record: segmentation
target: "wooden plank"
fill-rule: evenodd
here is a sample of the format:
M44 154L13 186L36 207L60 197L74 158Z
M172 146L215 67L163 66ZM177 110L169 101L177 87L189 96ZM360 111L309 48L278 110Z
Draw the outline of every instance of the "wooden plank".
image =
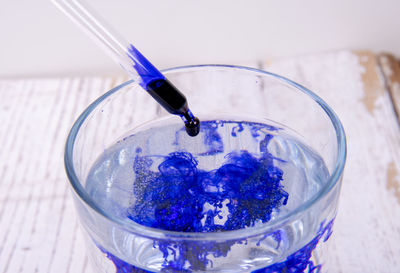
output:
M11 121L7 130L2 133L0 137L4 139L0 155L1 187L8 190L0 192L0 239L1 243L0 254L0 272L62 272L67 269L53 271L52 266L58 268L71 260L71 266L75 264L85 269L87 265L85 258L82 254L82 244L74 241L68 249L67 235L76 236L76 221L63 168L63 152L66 135L76 117L91 101L109 88L109 86L92 86L96 79L81 80L81 79L43 79L39 80L27 80L1 81L0 86L5 88L0 91L8 100L2 101L1 116L9 116ZM60 218L73 225L58 224ZM86 90L81 86L88 82ZM54 257L62 259L62 263L58 262ZM96 80L101 83L103 79ZM12 94L16 94L16 100Z
M386 86L386 87L390 93L393 105L396 112L398 118L400 123L400 61L396 59L393 55L387 54L382 54L378 56L380 66L381 66Z
M332 272L396 272L400 267L399 261L400 251L400 216L400 200L397 193L400 182L400 130L393 109L389 93L382 80L383 76L376 56L369 52L359 52L342 51L309 55L270 62L264 66L265 69L288 77L312 90L322 97L335 111L342 121L347 135L348 155L344 176L338 215L336 221L332 238L332 261L336 261Z

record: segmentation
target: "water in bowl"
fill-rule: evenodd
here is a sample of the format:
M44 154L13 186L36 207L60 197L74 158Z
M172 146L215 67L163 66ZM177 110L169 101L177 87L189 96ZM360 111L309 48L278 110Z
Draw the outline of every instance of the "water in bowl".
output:
M196 137L189 137L180 123L160 121L151 123L126 134L100 156L91 169L87 179L86 190L103 210L118 217L128 219L144 226L171 231L188 232L220 232L257 227L289 213L317 194L329 177L329 173L322 158L293 131L281 125L266 121L242 120L232 117L202 120L200 134ZM142 248L152 248L151 255L145 255L146 262L128 255L120 257L109 252L106 246L98 246L113 263L115 268L113 272L201 272L209 270L235 272L301 272L319 269L311 260L312 251L322 236L329 237L332 222L323 223L311 241L305 243L301 237L307 235L308 225L315 224L310 220L275 234L263 241L263 249L269 249L271 259L264 258L252 264L252 257L257 261L257 243L253 248L244 240L228 241L223 249L212 244L199 243L195 246L181 245L175 242L159 243L152 241L142 244ZM247 258L233 269L228 259L244 251ZM288 254L285 249L296 249Z

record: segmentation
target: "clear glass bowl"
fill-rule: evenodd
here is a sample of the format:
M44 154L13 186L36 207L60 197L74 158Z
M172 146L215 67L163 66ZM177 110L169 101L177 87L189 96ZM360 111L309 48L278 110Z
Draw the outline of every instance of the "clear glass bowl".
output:
M346 156L346 143L344 131L339 119L329 106L317 95L300 85L281 76L251 68L220 65L201 65L169 69L163 72L187 97L191 110L202 120L222 117L270 124L299 139L321 157L327 170L327 175L321 183L321 187L305 196L300 196L300 201L272 217L269 222L238 230L204 233L167 231L137 224L123 215L109 210L87 192L87 179L92 167L105 150L127 136L164 123L154 121L166 119L166 123L180 123L179 118L171 117L162 109L133 81L126 82L110 90L90 105L75 122L68 136L65 153L65 164L68 177L73 189L74 200L87 242L88 252L96 272L297 272L327 272L333 267L326 241L330 235L336 214L343 170ZM192 265L184 259L180 270L165 267L165 261L176 261L176 251L183 247L197 250L185 255L198 255L202 250L209 262L198 267ZM171 139L154 136L158 141L163 140L162 147L172 147ZM222 255L217 255L209 250L214 249L229 249ZM159 245L169 246L171 251L161 252ZM296 192L289 192L289 196L295 196ZM247 149L245 141L241 147Z

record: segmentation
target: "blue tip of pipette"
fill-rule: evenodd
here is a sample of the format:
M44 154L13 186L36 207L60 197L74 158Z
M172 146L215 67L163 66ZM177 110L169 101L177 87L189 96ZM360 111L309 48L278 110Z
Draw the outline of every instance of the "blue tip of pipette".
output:
M169 82L161 72L156 68L132 45L128 49L128 57L134 62L133 67L139 75L140 79L138 83L159 103L170 113L180 115L184 122L187 133L191 136L195 136L199 134L200 128L200 122L198 118L196 118L188 108L185 96Z

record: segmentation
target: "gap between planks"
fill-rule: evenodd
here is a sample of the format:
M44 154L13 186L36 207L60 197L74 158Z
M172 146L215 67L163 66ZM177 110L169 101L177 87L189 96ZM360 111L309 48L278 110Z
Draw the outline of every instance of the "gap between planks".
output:
M378 60L378 64L379 64L383 75L385 87L388 90L399 125L400 125L400 61L396 59L393 55L385 53L377 56Z

